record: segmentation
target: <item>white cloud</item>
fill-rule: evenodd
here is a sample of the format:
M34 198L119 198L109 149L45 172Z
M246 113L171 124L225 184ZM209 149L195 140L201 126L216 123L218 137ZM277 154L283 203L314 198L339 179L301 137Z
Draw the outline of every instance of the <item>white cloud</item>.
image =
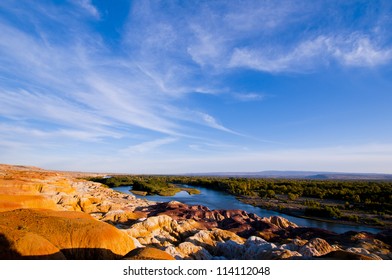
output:
M187 49L187 51L195 62L202 66L211 65L215 67L219 67L224 61L224 56L226 48L225 43L225 38L217 34L212 33L204 29L198 25L193 25L192 28L195 38L195 40L191 42Z
M300 41L292 49L272 48L234 48L228 67L240 67L249 68L265 72L302 72L316 69L321 66L327 65L331 60L335 60L341 64L346 66L357 67L365 67L381 65L391 62L392 56L392 48L383 48L375 42L371 42L369 38L365 35L352 34L348 39L344 36L326 36L322 35L310 40Z
M132 153L130 154L137 153L146 153L154 150L164 145L167 145L175 142L179 140L178 139L169 137L167 138L158 139L141 143L136 145L130 146L120 152L125 153Z
M73 2L80 6L82 8L92 16L97 19L100 19L100 14L98 10L91 2L91 0L74 0Z
M128 127L128 133L137 133L136 127L176 136L187 136L188 125L182 123L195 122L224 131L222 126L209 122L201 122L189 116L188 109L171 104L185 93L204 89L199 84L195 87L187 85L177 73L185 73L187 69L170 62L164 72L155 64L150 64L148 58L142 67L133 57L113 55L97 33L87 32L87 28L79 21L69 21L70 29L78 31L74 33L70 32L61 44L53 43L51 36L56 36L48 31L43 23L46 19L42 16L41 31L49 38L45 42L33 34L27 33L5 21L0 21L2 31L0 35L0 71L10 84L3 84L0 90L1 103L0 113L12 119L30 119L62 127L82 129L97 133L95 138L116 137L122 132L119 128ZM163 61L163 57L149 57L154 61ZM90 2L78 2L86 5ZM213 87L208 91L213 92Z
M392 58L392 48L382 48L381 46L377 46L377 42L364 35L359 35L359 37L355 33L352 37L345 40L338 41L338 42L327 45L332 55L339 60L344 64L350 66L369 67L386 64L390 62Z
M265 95L264 94L254 93L238 93L233 95L235 99L236 99L243 102L260 101L265 99Z
M218 122L214 117L206 113L198 112L197 111L196 115L199 116L202 122L200 123L204 124L203 123L212 128L214 128L222 131L227 132L234 134L239 134L227 128L219 123Z

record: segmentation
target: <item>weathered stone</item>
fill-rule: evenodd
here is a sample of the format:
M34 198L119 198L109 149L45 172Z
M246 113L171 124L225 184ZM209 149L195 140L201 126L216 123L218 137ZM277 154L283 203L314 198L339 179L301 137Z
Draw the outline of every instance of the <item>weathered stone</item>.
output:
M375 254L370 253L369 251L363 248L356 248L352 247L347 249L346 248L346 252L349 252L354 253L358 255L363 255L368 257L372 259L378 260L382 260L383 259Z
M332 251L333 251L333 249L329 244L328 242L323 239L319 238L315 238L313 239L312 239L298 250L299 253L304 256L309 257L319 256L324 255Z
M102 221L116 223L125 223L129 221L137 221L138 219L146 217L145 213L130 211L132 210L125 210L121 209L119 210L112 210L108 212L102 217Z
M211 254L204 248L200 246L198 246L190 242L182 242L184 243L180 243L177 247L172 246L168 246L165 251L176 258L177 259L183 259L202 260L209 260L213 258Z
M275 225L281 229L285 229L290 227L294 228L298 227L296 224L291 222L284 218L279 216L272 216L268 218L263 218L262 220L266 222L268 222L274 225Z
M34 233L29 232L25 230L12 229L8 227L0 225L0 259L65 259L65 256L61 253L59 249L46 239L41 236Z
M125 255L123 259L128 260L174 260L176 259L166 252L158 249L149 247L144 247L146 248L138 248L133 250L126 255Z
M289 243L287 243L280 246L279 248L283 250L297 251L308 242L307 240L295 239L294 239Z
M17 210L0 213L0 224L14 230L21 230L41 236L47 240L60 250L67 258L76 259L108 259L119 258L135 248L133 241L123 232L108 224L95 220L87 214L80 212L42 210L21 209Z

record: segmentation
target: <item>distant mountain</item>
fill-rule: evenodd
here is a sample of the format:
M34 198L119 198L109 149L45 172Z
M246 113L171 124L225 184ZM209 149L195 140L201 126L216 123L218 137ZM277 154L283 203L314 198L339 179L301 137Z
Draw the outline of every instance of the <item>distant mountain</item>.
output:
M192 176L210 176L233 177L260 178L271 178L304 179L309 179L326 180L330 179L343 180L392 180L392 174L365 173L355 173L333 172L306 171L275 171L271 171L249 172L217 172L201 173L197 173L185 174Z

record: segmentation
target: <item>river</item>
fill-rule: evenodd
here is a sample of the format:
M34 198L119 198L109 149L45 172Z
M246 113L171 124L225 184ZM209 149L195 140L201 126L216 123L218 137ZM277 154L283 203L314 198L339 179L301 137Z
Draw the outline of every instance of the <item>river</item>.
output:
M190 205L202 205L206 206L210 209L239 209L256 214L261 217L279 216L283 217L300 226L320 228L339 233L343 233L350 230L357 231L365 231L373 233L377 233L381 230L373 228L361 226L355 226L336 223L319 221L315 220L296 217L257 207L244 203L238 200L232 195L222 192L201 187L192 186L191 188L198 189L201 193L197 195L190 195L184 191L179 192L173 196L161 196L155 195L143 196L135 195L136 197L156 202L168 202L174 200ZM129 194L132 186L123 186L114 188L113 189L117 191ZM185 184L184 187L188 187Z

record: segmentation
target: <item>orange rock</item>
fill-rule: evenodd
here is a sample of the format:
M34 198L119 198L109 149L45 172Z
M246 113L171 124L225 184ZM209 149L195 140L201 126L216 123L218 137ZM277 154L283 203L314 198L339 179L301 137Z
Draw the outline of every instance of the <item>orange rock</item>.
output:
M68 259L111 259L120 258L136 247L133 240L125 233L110 225L103 222L97 221L87 214L82 212L60 211L56 211L37 209L19 209L12 211L4 212L0 213L0 224L14 230L22 230L39 235L46 239L60 250Z
M0 194L0 212L4 211L8 211L21 208L37 208L50 209L57 210L58 208L56 204L52 199L47 197L43 195L18 195Z
M155 248L150 247L147 247L143 248L138 248L133 250L127 254L124 258L124 259L131 260L175 260L175 258L166 252Z
M0 225L0 259L65 259L65 256L61 253L59 249L50 242L41 236L34 233L28 232L24 230L16 230Z
M135 221L142 218L146 218L146 214L142 212L132 211L124 209L125 210L113 210L108 212L103 216L102 221L116 223L125 223L129 221Z

